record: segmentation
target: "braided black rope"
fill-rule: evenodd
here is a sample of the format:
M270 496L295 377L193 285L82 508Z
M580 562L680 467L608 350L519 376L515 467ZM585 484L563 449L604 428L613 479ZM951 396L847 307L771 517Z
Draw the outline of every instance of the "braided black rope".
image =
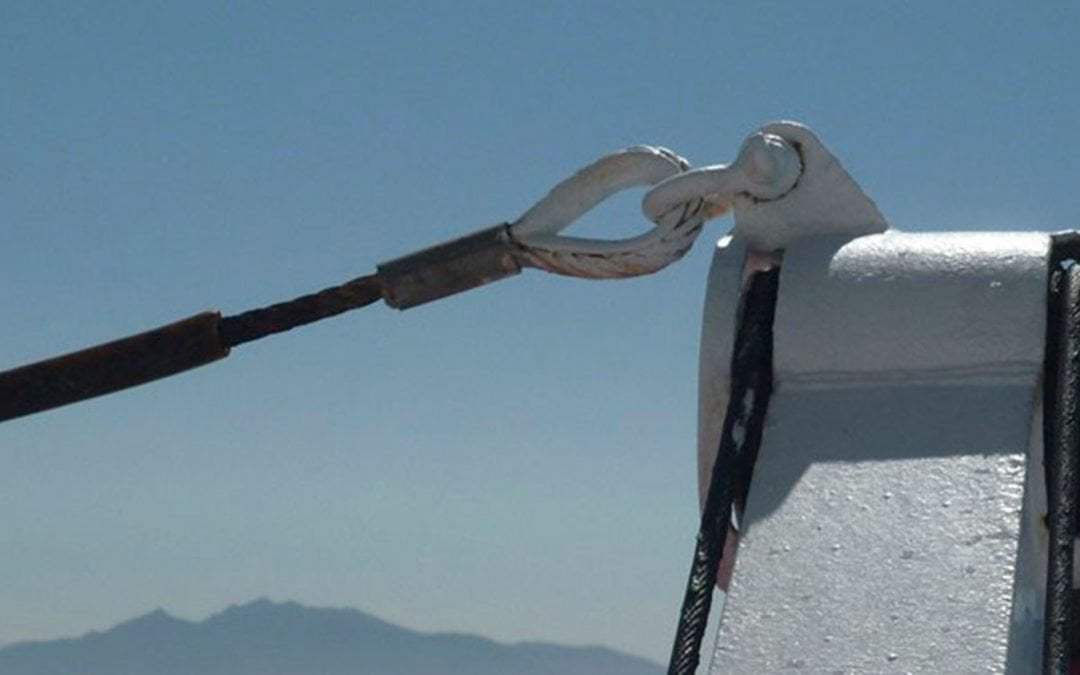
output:
M754 274L742 296L731 368L731 390L720 441L702 514L691 568L669 664L668 675L693 675L700 661L700 650L711 607L714 587L734 504L744 504L763 428L764 420L772 385L772 332L779 276L779 268Z
M1049 526L1047 584L1042 672L1048 675L1067 675L1080 658L1080 636L1077 631L1080 609L1077 605L1078 594L1072 587L1075 538L1080 534L1080 383L1080 265L1072 259L1052 271L1048 312L1045 392L1046 418L1044 425L1046 457L1045 462Z
M222 344L228 348L323 319L374 303L382 298L382 286L377 275L369 275L292 300L245 312L241 314L222 318L219 325L219 334Z

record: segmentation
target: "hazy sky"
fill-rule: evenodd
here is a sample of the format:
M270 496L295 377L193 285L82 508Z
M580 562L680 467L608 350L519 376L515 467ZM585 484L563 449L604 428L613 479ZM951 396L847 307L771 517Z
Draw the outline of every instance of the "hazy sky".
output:
M379 261L517 216L564 176L603 154L638 143L667 145L697 164L726 162L755 127L781 117L801 120L816 130L897 228L906 229L1061 229L1079 226L1080 12L1076 3L446 2L416 3L0 2L0 313L4 318L0 369L144 330L211 308L235 313L369 273ZM193 619L256 596L359 607L413 628L475 632L503 640L531 639L608 645L662 661L670 645L696 527L695 424L698 331L711 245L730 224L718 220L684 261L652 278L588 283L531 271L501 284L403 313L379 306L239 348L226 360L172 379L0 426L0 642L83 633L159 607ZM597 211L582 231L619 236L643 229L638 190Z

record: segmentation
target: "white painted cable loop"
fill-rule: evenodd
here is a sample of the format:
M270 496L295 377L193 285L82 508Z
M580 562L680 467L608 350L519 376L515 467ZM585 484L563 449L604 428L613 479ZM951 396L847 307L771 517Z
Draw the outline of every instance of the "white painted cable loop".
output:
M602 158L562 182L510 226L510 234L521 248L520 256L525 264L563 275L590 278L618 278L650 274L681 258L692 246L706 220L727 210L740 194L761 201L779 198L793 188L803 168L797 150L777 135L757 133L745 142L735 162L731 166L717 165L689 171L689 162L667 149L638 145ZM640 235L620 240L605 240L560 236L575 220L613 194L635 186L653 186L643 199L643 212L656 227Z
M647 146L636 146L601 158L560 183L510 227L511 234L522 247L523 262L547 271L570 276L593 278L615 278L641 275L656 271L682 256L692 245L705 219L702 200L689 200L687 207L674 218L664 218L654 229L634 237L618 240L601 240L562 236L558 234L582 215L610 196L622 190L638 186L652 186L687 169L689 165L685 160L669 150Z

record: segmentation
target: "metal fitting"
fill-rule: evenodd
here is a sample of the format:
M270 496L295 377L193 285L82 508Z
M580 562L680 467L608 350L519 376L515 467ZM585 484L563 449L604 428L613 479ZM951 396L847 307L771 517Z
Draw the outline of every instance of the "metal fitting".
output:
M378 265L377 270L385 302L391 307L405 309L455 294L520 273L521 267L516 256L516 246L510 235L509 225L504 223Z

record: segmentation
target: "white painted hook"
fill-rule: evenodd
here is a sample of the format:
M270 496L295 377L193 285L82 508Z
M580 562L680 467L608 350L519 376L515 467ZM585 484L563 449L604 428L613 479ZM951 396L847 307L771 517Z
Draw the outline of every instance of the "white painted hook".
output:
M710 208L710 215L719 215L732 207L739 196L746 196L753 200L774 200L784 195L795 186L803 170L802 163L797 150L779 135L759 132L750 136L743 144L735 161L730 165L714 165L691 170L668 179L648 192L643 201L642 208L647 218L658 223L666 214L692 199L703 198Z

